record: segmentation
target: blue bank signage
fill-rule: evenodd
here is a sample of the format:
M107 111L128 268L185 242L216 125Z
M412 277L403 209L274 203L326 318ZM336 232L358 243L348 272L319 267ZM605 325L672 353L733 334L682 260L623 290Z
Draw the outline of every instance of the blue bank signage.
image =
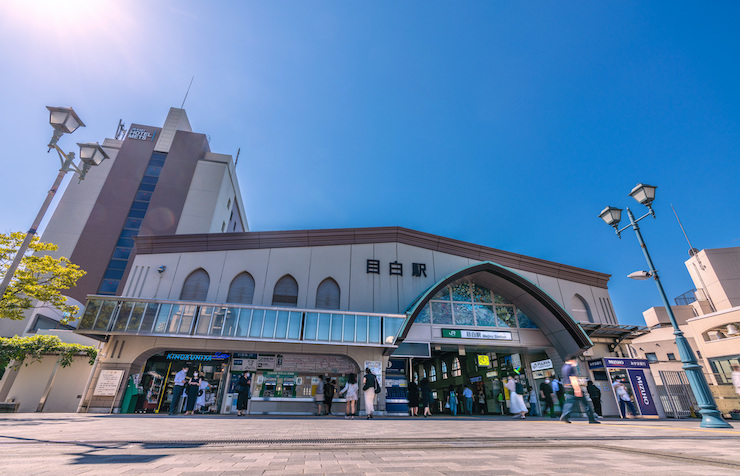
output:
M601 359L588 361L589 369L613 368L632 369L649 369L649 361L644 359L611 358L605 358Z

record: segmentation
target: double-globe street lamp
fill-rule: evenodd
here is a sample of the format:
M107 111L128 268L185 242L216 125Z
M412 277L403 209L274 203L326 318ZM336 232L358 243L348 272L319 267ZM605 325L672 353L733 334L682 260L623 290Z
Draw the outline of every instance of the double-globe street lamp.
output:
M718 409L702 370L684 334L680 329L640 231L638 222L649 216L655 217L655 213L651 205L655 197L655 191L657 187L640 183L628 194L650 211L636 220L630 208L625 208L631 224L620 229L619 224L621 220L621 209L613 207L606 207L599 215L607 224L615 228L617 236L621 239L621 233L628 228L633 228L646 259L650 271L633 273L629 276L638 279L645 279L652 276L655 281L673 327L675 340L683 366L693 392L699 405L702 418L700 426L706 428L731 428L732 426L725 421Z
M59 173L23 242L17 252L0 285L0 300L4 296L12 278L28 248L48 208L66 173L72 171L76 172L81 182L92 166L96 166L109 157L98 143L78 143L80 150L80 164L74 164L75 155L73 151L67 154L56 144L65 132L71 134L79 127L85 126L76 113L72 108L46 106L50 113L49 121L54 130L51 140L48 145L48 151L55 149L59 155L61 166Z

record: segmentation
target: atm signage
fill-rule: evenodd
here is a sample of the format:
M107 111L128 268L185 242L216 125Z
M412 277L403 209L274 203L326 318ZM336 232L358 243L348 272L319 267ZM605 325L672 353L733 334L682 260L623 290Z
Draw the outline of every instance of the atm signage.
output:
M444 338L452 338L496 340L512 340L512 334L508 332L476 331L472 330L452 329L441 329L443 339Z
M189 361L198 361L205 362L223 360L228 360L230 356L229 354L219 352L208 354L176 353L178 352L166 352L166 360Z

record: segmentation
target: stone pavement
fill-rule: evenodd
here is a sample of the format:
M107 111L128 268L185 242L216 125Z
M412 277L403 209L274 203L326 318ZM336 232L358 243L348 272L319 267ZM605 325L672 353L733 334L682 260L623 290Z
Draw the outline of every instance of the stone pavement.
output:
M386 418L346 420L341 417L254 417L206 416L39 414L1 414L0 419L0 467L3 475L48 474L160 474L187 475L396 474L443 475L506 474L645 474L655 475L696 474L740 474L740 429L701 429L697 420L605 420L600 426L577 420L570 425L551 419L529 418L523 421L500 417L476 417Z

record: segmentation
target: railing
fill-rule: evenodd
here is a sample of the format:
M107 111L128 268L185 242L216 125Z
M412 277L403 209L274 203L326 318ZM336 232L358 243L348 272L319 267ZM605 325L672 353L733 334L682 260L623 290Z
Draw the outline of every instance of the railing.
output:
M674 299L676 305L689 305L697 300L695 293L697 288L694 288L682 294Z
M85 334L119 334L193 336L253 340L314 342L321 343L351 343L357 345L370 345L393 346L406 319L405 315L374 314L240 305L177 301L167 301L98 296L90 296L84 313L77 328L77 332Z

